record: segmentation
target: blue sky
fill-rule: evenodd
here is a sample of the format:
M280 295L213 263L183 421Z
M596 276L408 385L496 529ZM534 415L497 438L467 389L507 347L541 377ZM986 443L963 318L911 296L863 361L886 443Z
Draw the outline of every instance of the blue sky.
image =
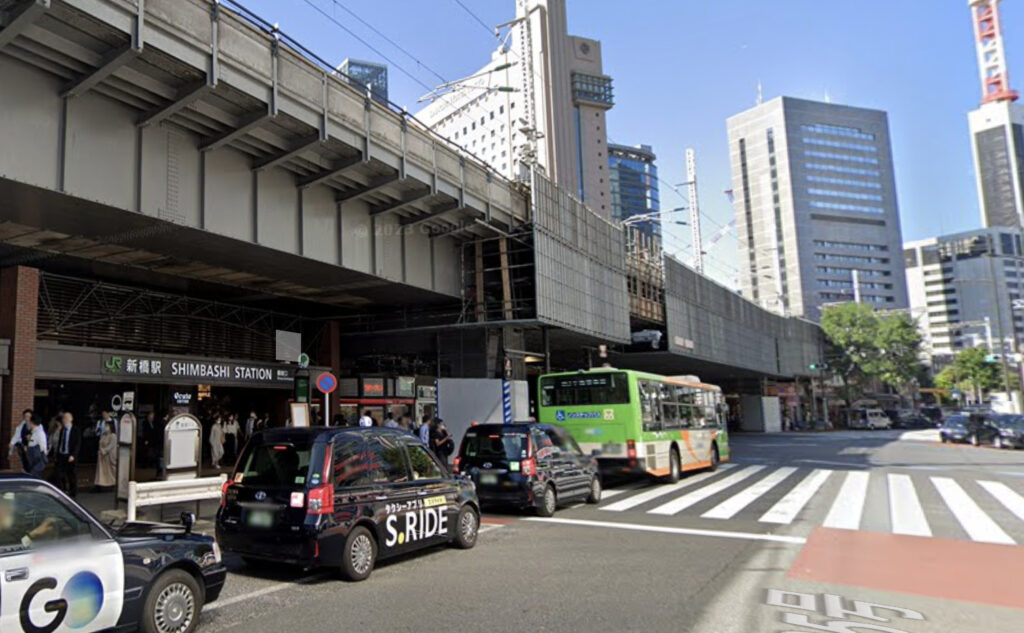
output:
M842 1L780 0L632 0L568 0L569 33L602 40L605 72L613 77L616 103L608 118L608 135L613 143L653 145L662 180L675 183L685 181L683 152L690 145L697 151L701 206L713 220L704 222L704 235L710 235L734 213L723 192L730 184L725 119L754 105L759 80L766 99L781 95L823 100L827 94L833 102L886 110L889 114L904 240L980 226L965 112L977 106L980 93L970 14L965 0L846 0ZM339 62L347 56L388 62L309 6L321 7L422 83L433 86L440 82L434 72L449 80L471 74L487 60L497 41L454 0L242 0L244 5L300 41L326 59ZM1024 0L1012 0L1001 5L1012 86L1024 92ZM391 100L415 110L425 88L394 65L389 72ZM485 24L494 25L514 17L514 0L462 0ZM727 237L712 253L708 271L725 283L734 274L735 240ZM684 247L690 239L685 228L665 241L669 253ZM680 207L684 202L663 186L662 207ZM352 17L353 12L413 56L407 55Z

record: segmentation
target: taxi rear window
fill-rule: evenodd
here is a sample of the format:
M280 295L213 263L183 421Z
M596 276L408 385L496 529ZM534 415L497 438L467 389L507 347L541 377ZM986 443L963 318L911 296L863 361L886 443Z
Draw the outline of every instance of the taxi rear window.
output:
M462 456L469 458L520 460L527 457L528 442L526 433L507 430L503 432L471 431L466 434L462 447Z
M251 446L240 462L241 466L235 476L235 483L265 486L302 486L306 484L311 454L311 442L272 442Z

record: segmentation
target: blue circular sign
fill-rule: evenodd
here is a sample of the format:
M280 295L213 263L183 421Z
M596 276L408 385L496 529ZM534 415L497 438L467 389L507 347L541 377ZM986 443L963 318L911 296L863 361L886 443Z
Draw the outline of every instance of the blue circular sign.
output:
M329 372L323 372L317 377L316 382L317 389L326 394L332 393L337 388L338 384L337 379Z

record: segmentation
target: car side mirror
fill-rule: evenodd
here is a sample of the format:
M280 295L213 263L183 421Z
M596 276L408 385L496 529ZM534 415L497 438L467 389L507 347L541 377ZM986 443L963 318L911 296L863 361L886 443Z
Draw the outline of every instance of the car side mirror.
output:
M184 526L186 534L190 534L192 530L195 523L196 518L194 513L188 512L182 512L180 516L180 523Z
M598 457L602 454L600 450L598 449L593 449L590 454L593 457Z

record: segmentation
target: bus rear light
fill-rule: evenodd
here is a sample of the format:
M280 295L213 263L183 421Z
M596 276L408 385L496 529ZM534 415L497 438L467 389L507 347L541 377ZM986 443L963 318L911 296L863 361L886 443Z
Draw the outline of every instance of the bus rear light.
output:
M531 476L537 474L536 459L532 458L525 459L521 461L521 471L523 475Z
M627 440L627 457L632 460L635 460L637 457L637 452L635 442L634 440Z

